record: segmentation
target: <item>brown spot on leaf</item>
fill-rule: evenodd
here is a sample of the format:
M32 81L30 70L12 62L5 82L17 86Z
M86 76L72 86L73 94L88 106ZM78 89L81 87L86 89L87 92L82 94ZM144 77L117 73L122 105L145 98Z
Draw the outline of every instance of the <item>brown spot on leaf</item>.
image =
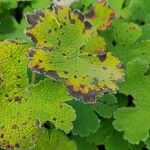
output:
M0 138L4 138L4 134L0 134Z
M84 22L85 26L85 30L91 29L92 27L92 25L87 21Z
M74 13L78 15L78 17L82 23L84 20L84 16L83 15L79 10L75 10Z
M42 63L44 61L40 60L39 59L39 63Z
M35 44L39 41L31 34L33 33L30 33L26 32L26 35L32 38L31 39Z
M86 16L88 19L92 19L95 18L96 15L94 9L92 8Z
M15 102L21 103L22 97L18 96L15 97Z
M101 62L104 62L106 60L106 56L108 55L105 54L99 54L99 56L98 56Z
M21 88L21 85L20 84L16 84L17 88Z
M12 129L17 129L17 125L15 123L13 126L12 124Z
M32 27L36 26L38 23L38 21L42 21L40 19L40 17L45 17L45 15L42 11L38 11L34 14L27 14L27 20L30 25L32 25Z

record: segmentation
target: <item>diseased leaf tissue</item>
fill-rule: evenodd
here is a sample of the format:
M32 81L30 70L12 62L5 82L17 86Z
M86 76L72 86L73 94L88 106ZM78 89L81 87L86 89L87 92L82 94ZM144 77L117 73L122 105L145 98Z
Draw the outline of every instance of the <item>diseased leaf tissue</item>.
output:
M23 150L29 149L38 150L82 150L86 149L93 150L97 150L102 144L105 150L142 150L142 148L150 148L149 128L150 116L149 108L149 91L150 71L149 67L150 61L150 31L149 0L122 0L118 2L114 0L45 0L41 1L35 0L30 0L26 1L20 0L0 0L0 148L12 150L14 149Z

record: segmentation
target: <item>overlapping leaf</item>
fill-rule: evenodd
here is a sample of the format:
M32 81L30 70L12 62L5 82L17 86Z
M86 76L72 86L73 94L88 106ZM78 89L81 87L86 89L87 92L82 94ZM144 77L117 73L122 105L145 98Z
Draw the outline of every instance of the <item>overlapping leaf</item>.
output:
M97 95L101 95L105 92L116 92L117 88L116 82L120 81L124 73L119 60L110 53L105 53L105 45L104 41L92 27L90 23L85 20L83 15L79 11L71 12L67 6L62 8L56 8L52 11L47 10L42 12L36 12L36 14L30 14L27 16L30 26L26 29L26 34L31 37L33 41L37 46L36 48L32 48L29 53L30 59L29 67L33 70L51 77L56 80L60 80L66 83L66 85L70 92L75 98L83 100L85 102L94 102Z
M90 150L98 150L97 146L93 143L88 142L86 137L82 138L84 137L77 136L74 136L73 139L73 141L74 139L77 145L77 150L85 150L83 149Z
M134 104L137 106L134 108L120 108L115 114L115 119L116 119L113 124L118 131L124 131L124 138L128 140L130 143L137 144L141 141L145 141L148 139L149 135L150 125L149 127L150 121L149 117L150 113L149 108L150 104L149 97L150 85L149 87L150 81L149 70L149 66L147 63L140 60L135 60L127 64L126 82L121 85L121 92L126 94L127 95L132 95L134 99Z
M132 23L125 23L124 21L120 20L116 20L113 25L113 28L107 32L104 33L104 37L106 38L109 50L116 54L125 65L128 61L130 61L136 58L140 58L149 62L150 62L150 41L148 40L141 40L143 41L138 40L140 37L142 33L142 31L140 27L136 24Z
M93 133L88 137L88 141L92 143L95 143L97 145L104 144L106 149L109 150L128 150L130 145L127 141L123 139L122 134L117 132L118 131L115 131L112 125L112 120L107 120L103 119L101 125L98 130L94 133Z
M25 44L21 44L17 42L5 41L0 43L0 50L1 48L0 55L0 147L7 149L12 148L27 148L30 146L34 146L37 141L40 128L41 124L48 120L55 125L55 127L68 132L72 129L72 125L71 121L75 120L75 114L73 109L69 106L64 103L66 101L70 99L66 88L63 84L52 81L50 79L46 79L38 84L29 86L28 82L27 71L27 65L28 61L27 57L27 53L29 46Z
M114 18L115 14L113 10L108 6L107 7L106 2L102 2L104 1L100 2L97 2L91 9L88 13L87 16L88 21L94 26L94 28L102 30L104 30L111 26L112 20Z
M102 96L104 97L99 97L97 98L97 102L92 106L94 111L98 112L96 113L103 117L106 118L112 118L114 111L118 108L117 99L114 95L108 94L106 95Z
M58 130L52 130L51 133L46 132L42 134L41 135L39 143L37 145L34 149L35 150L77 150L77 148L76 144L74 140L70 140L64 133Z
M69 104L75 109L77 117L73 124L73 134L76 135L80 135L82 137L88 136L89 134L97 131L98 129L100 120L99 120L97 116L94 112L91 106L83 103L81 102L74 101L70 101Z

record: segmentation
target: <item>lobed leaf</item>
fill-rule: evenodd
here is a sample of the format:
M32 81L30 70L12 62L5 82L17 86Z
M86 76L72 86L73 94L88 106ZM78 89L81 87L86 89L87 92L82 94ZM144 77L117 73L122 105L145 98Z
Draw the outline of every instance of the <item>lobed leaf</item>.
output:
M73 126L71 122L75 120L75 113L71 106L64 103L70 99L66 88L63 84L46 79L37 84L33 85L29 85L28 81L27 72L27 62L28 64L27 52L29 47L27 44L23 44L13 41L5 41L0 43L0 78L0 147L7 149L24 149L32 147L38 142L38 137L41 131L41 126L47 121L51 121L55 126L55 127L65 131L65 132L69 132Z
M150 120L149 117L150 113L149 108L150 103L149 98L149 94L150 88L149 83L150 85L149 70L149 66L147 63L137 59L138 60L134 60L127 64L126 82L121 85L121 92L126 94L127 95L132 95L134 99L135 108L121 108L116 111L114 116L116 120L115 120L113 124L115 128L119 131L124 131L124 138L128 140L129 142L133 144L137 144L141 141L145 141L148 139L150 126L149 125Z
M140 40L140 35L141 37L142 32L141 28L136 24L132 23L126 23L120 20L116 20L113 25L113 29L109 30L109 32L105 32L104 35L105 39L106 38L108 45L108 49L121 59L125 66L126 64L126 63L134 59L139 58L140 58L149 62L150 61L149 57L150 53L150 41L148 40Z
M46 75L56 80L64 81L69 91L74 97L83 101L87 103L91 103L95 102L95 98L97 95L101 95L105 92L109 92L114 93L118 89L116 82L120 81L124 73L119 60L110 53L105 53L105 42L92 27L84 18L81 13L77 11L72 12L66 7L61 8L56 8L52 11L47 10L42 12L37 12L36 14L32 14L28 15L28 21L30 25L27 29L26 34L32 37L33 42L37 44L37 48L32 48L29 53L30 61L29 66L32 70Z
M112 125L112 120L108 120L102 119L101 125L98 130L94 133L90 134L88 137L88 141L92 143L95 143L97 145L101 145L103 144L107 150L128 150L130 146L130 144L125 140L123 138L121 133L119 133L115 130L114 129Z
M115 14L113 10L108 6L107 6L105 1L101 1L103 2L97 2L94 7L93 6L89 12L88 11L87 17L88 21L92 24L95 29L105 30L106 29L111 26L112 20L114 18Z
M36 147L35 146L34 150L50 150L52 149L57 150L55 149L60 150L64 149L67 150L77 150L77 148L76 144L74 140L70 140L64 133L58 130L52 130L51 133L46 132L41 135L40 140Z
M97 116L94 112L91 106L92 105L88 105L81 102L73 101L73 100L68 103L75 109L77 118L76 119L73 124L73 131L72 131L74 135L80 135L82 137L88 136L91 133L96 132L97 128L98 130L100 120L99 120Z
M118 108L117 99L114 95L108 94L106 95L102 96L104 97L99 97L97 98L97 102L92 106L94 111L101 116L105 118L109 118L108 119L112 118L113 114L116 110Z

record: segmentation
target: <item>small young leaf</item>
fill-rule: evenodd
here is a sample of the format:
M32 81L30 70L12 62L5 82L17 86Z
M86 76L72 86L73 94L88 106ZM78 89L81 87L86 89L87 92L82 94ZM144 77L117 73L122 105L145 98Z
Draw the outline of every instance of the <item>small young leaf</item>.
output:
M73 101L73 100L68 103L75 109L77 118L76 119L73 124L73 133L74 135L78 135L78 134L82 137L88 136L90 133L94 132L98 129L100 120L99 120L97 116L92 109L91 105L88 105L81 102L75 101Z
M104 97L99 97L98 96L97 101L94 105L93 103L93 110L95 111L101 116L105 118L112 118L114 111L118 108L117 101L116 97L114 95L108 94L106 95L102 96Z

